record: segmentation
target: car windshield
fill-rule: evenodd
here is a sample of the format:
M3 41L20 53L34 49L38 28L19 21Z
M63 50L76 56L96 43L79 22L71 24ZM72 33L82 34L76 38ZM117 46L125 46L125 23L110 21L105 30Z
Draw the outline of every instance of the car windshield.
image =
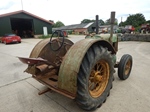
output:
M14 34L5 34L5 36L17 36Z

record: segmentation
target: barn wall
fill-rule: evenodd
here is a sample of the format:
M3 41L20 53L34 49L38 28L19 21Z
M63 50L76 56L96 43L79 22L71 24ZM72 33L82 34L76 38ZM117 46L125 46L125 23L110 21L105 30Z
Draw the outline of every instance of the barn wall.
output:
M20 14L15 14L10 16L2 17L0 19L0 36L4 35L6 33L11 33L12 31L11 32L11 27L10 18L14 18L29 19L33 19L33 26L35 35L42 34L43 34L43 27L47 27L48 31L48 34L51 34L52 32L52 25L46 22L42 21L39 19L23 13L18 13Z
M93 33L96 28L96 23L94 22L93 24L88 27L88 31L89 33ZM94 29L93 30L93 28L94 28Z
M53 33L52 32L52 25L46 23L46 22L38 20L39 19L34 19L33 22L34 26L35 34L43 34L43 27L47 27L48 33L49 34Z
M10 21L9 17L4 17L6 18L0 18L0 36L2 36L7 33L11 33L12 32L11 29L10 25Z
M76 28L78 29L74 29L75 34L86 34L87 33L87 29L85 28Z

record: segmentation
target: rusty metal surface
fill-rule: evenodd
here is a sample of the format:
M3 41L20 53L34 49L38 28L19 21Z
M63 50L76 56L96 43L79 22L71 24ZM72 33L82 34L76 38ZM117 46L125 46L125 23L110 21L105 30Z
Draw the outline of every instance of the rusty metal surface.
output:
M31 52L29 57L32 58L38 58L39 55L43 48L49 43L49 39L46 39L42 40L36 44L34 48L32 50L32 52Z
M30 64L28 63L36 64L36 65L38 64L39 67L39 63L31 63L34 62L41 62L42 65L43 63L49 65L49 66L52 65L53 67L57 67L57 69L60 65L63 58L67 51L73 44L73 42L67 39L64 40L64 44L65 43L59 51L53 51L50 47L49 41L50 41L49 39L45 39L41 41L40 41L33 49L31 53L29 58L21 58L22 60L23 61L27 63L29 66ZM34 69L36 69L36 67L34 67L28 66L28 70L27 68L26 72L33 74ZM57 47L60 45L58 44L60 43L56 42L53 47ZM29 69L32 68L32 70ZM53 40L55 40L54 38Z
M88 49L95 43L100 44L100 42L101 42L106 45L110 43L109 42L99 39L84 39L80 41L78 41L74 46L73 44L70 40L66 39L65 38L65 42L61 49L58 51L54 51L50 48L49 39L47 39L38 43L33 49L31 53L29 58L26 58L22 61L27 61L28 67L25 72L32 74L33 78L34 78L51 89L70 98L74 99L76 95L76 91L77 87L76 88L77 80L77 74L78 72L83 58ZM59 43L55 43L53 47L58 47L59 45ZM34 63L29 65L28 60L29 62L33 61ZM39 60L39 63L35 63L36 61L38 62ZM54 63L57 66L53 66Z
M98 39L84 39L80 41L79 41L72 46L69 50L65 56L63 61L60 67L58 81L58 87L67 91L75 95L77 90L77 75L83 58L88 49L95 43L102 41L104 42L104 40ZM105 42L107 42L106 40Z
M48 65L47 64L43 64L35 67L37 68L42 72L48 68Z
M43 77L42 75L38 76L33 76L34 80L35 79L44 85L46 85L49 89L44 90L39 93L40 94L42 94L48 92L50 90L52 90L65 96L72 99L75 99L75 95L71 93L60 88L58 88L58 77L55 72L57 71L52 71L51 73L47 74L46 73Z
M75 99L75 95L67 91L60 88L58 88L58 86L56 82L50 81L46 79L47 80L42 81L44 80L37 80L44 85L45 85L52 90L65 96L72 99Z
M28 58L22 57L18 57L21 62L29 65L33 65L38 63L41 62L45 62L48 61L41 58Z
M73 45L73 42L67 39L64 39L64 43L62 47L57 51L53 51L50 46L49 39L45 39L45 40L40 41L33 49L31 53L29 58L25 58L19 57L20 60L24 63L28 64L28 68L24 71L33 75L31 76L36 79L38 81L45 85L51 89L59 93L71 98L74 98L74 96L68 92L59 88L58 87L58 74L59 68L64 56L72 45ZM54 41L53 45L54 49L55 47L59 47L59 42L56 41L56 44L55 41ZM60 40L61 42L61 37ZM56 39L52 39L54 40Z
M52 51L50 47L49 40L50 39L44 39L44 40L39 42L33 49L30 55L30 58L38 58L38 57L48 60L50 62L55 63L59 63L59 60L64 56L67 51L73 44L73 42L69 41L71 40L65 39L65 43L69 43L64 45L63 46L59 51ZM60 45L57 43L55 44L54 42L55 46L52 47L57 47Z

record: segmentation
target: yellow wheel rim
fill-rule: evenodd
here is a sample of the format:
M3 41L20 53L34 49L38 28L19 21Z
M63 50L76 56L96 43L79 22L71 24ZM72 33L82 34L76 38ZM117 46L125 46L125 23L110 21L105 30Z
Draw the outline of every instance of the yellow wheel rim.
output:
M100 60L93 68L89 78L89 91L92 97L96 98L100 96L104 91L105 90L108 83L109 76L110 70L109 72L109 67L108 63L104 60Z
M130 71L131 67L131 60L128 60L127 64L126 62L125 71L125 75L128 75Z

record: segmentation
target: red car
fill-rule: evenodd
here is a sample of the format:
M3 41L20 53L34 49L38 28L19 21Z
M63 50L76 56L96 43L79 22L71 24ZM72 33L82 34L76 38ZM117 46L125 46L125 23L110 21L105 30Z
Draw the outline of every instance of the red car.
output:
M10 43L21 43L21 39L19 35L18 37L16 34L5 34L1 39L0 37L0 42L7 44Z

